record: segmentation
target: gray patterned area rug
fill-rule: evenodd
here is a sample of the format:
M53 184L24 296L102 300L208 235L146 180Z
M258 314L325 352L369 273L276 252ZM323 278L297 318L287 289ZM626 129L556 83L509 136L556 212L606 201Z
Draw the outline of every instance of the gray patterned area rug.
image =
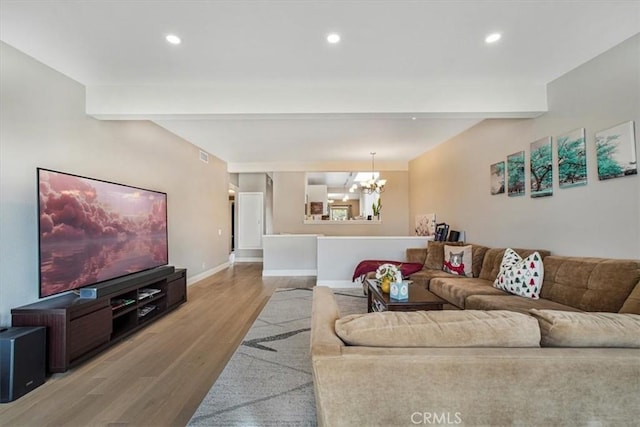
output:
M316 416L309 348L310 344L310 320L312 300L312 288L293 288L276 290L215 383L203 400L190 421L188 426L316 426ZM342 315L366 312L367 301L360 288L354 289L333 289Z

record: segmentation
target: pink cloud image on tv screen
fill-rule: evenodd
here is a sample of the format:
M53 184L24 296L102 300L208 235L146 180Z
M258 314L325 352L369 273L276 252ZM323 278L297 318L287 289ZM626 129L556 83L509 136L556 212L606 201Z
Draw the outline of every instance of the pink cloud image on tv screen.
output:
M167 198L165 193L157 192L38 168L39 208L40 296L43 297L89 285L168 264L167 227Z

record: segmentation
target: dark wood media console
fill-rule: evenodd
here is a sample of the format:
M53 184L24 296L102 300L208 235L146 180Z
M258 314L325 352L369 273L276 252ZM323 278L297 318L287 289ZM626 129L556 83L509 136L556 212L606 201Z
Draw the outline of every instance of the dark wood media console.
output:
M17 308L11 310L13 326L47 326L47 368L49 372L62 372L93 356L186 302L186 269L175 269L175 271L168 270L165 275L147 274L142 273L134 275L125 284L119 281L114 292L108 293L108 284L104 295L94 299L81 298L77 295L70 293Z

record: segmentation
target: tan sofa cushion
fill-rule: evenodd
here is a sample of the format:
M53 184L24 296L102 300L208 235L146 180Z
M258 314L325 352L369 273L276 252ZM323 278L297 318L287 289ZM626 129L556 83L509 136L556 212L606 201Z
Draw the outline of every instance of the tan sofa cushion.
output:
M513 295L500 296L490 295L472 295L467 298L465 302L465 309L482 310L508 310L523 313L528 313L531 308L567 311L574 311L578 312L581 311L575 308L548 300L543 299L533 300L529 298L521 297Z
M542 310L532 309L529 313L538 319L541 332L541 345L548 347L623 347L640 348L640 315L633 314L569 312L550 310Z
M336 320L335 329L338 336L349 345L379 347L539 347L540 335L538 323L533 317L507 311L494 311L490 312L466 310L464 311L427 311L405 312L387 312L350 315Z
M449 275L447 277L430 279L429 288L430 291L460 308L468 308L465 303L466 299L472 295L491 295L502 296L509 295L508 293L493 287L491 282L475 278L462 278Z
M422 286L426 289L429 289L430 285L430 281L435 278L452 278L453 276L452 274L439 270L422 269L422 270L418 272L411 275L410 278L417 284Z
M626 300L640 280L640 260L627 260L580 257L547 256L544 260L545 275L540 297L563 304L572 306L584 311L611 312L617 312L621 310Z
M493 282L494 282L500 270L500 265L506 248L491 248L486 251L483 259L482 268L478 276L479 278ZM519 254L522 258L526 258L534 252L539 252L543 260L551 253L547 250L533 249L525 249L513 248L514 251ZM545 268L546 270L546 263Z

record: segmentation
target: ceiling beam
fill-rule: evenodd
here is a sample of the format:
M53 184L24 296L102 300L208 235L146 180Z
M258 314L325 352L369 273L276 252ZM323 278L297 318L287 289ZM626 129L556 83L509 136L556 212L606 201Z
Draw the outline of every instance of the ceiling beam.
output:
M228 117L273 118L283 116L289 118L296 116L309 117L320 115L341 115L351 118L355 115L380 115L386 117L408 115L417 115L424 118L529 118L538 116L547 110L546 84L443 84L427 83L419 85L396 83L378 84L374 82L352 83L305 84L298 82L281 82L268 84L236 84L172 86L152 85L88 86L86 92L86 113L96 118L113 120L148 119L223 119Z

